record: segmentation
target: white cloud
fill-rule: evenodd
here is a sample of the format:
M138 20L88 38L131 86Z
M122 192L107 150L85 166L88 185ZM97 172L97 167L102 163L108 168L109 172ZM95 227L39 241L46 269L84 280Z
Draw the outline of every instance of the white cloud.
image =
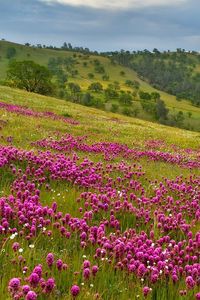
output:
M39 0L48 4L56 4L56 3L65 5L78 6L84 6L99 9L111 9L115 10L122 9L137 8L135 9L153 6L163 6L180 5L184 3L190 1L188 0Z

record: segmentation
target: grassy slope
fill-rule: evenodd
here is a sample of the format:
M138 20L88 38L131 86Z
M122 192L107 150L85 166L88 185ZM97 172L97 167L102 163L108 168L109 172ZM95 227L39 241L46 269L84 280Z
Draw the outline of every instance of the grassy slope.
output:
M68 133L75 135L83 135L87 134L90 141L107 141L111 142L115 141L127 144L131 147L143 147L146 140L155 139L164 140L168 144L174 144L183 148L198 148L200 143L200 134L195 132L186 131L179 129L167 127L149 122L97 110L74 104L61 100L0 86L0 101L20 105L24 105L38 111L52 111L61 115L66 112L81 123L77 126L73 126L62 122L38 118L28 117L10 113L0 108L0 120L6 121L1 129L1 143L5 143L2 137L12 136L14 146L26 149L35 149L30 143L48 136L54 136L57 131L63 134ZM26 245L27 241L19 241L24 249L23 255L26 259L26 263L30 268L43 261L49 250L69 264L70 268L63 276L57 275L67 293L70 285L75 280L72 272L79 270L83 259L81 255L86 254L88 259L92 259L92 252L86 253L76 246L77 241L71 240L65 242L64 251L60 252L61 243L61 239L54 239L52 242L40 236L37 240L33 255L30 250ZM143 299L141 295L141 287L140 283L134 284L131 289L127 290L125 288L128 282L131 286L131 282L126 275L125 279L123 273L117 273L110 271L102 266L101 271L94 283L93 291L86 283L85 290L85 296L83 290L79 299L89 300L95 299L93 295L97 290L104 295L99 299L110 300L119 300L136 299L136 294L140 294L140 299ZM55 196L61 210L77 216L78 212L78 207L76 199L81 191L76 188L68 185L64 182L58 182L51 185L52 190L48 192L42 191L41 199L47 206L51 204ZM162 176L173 178L181 174L188 176L193 173L198 173L197 170L182 169L176 165L160 162L150 162L144 159L140 162L146 173L147 179L153 179L157 178L161 180ZM1 282L0 295L0 299L10 299L7 294L7 283L10 278L18 276L23 277L19 270L9 262L15 256L10 249L11 241L6 244L6 253L9 253L9 257L4 256L0 256L0 264L4 267L0 271L0 279L3 274ZM11 193L9 186L11 179L4 169L0 169L0 196ZM98 160L96 154L83 154L93 160ZM69 293L64 296L58 299L71 299ZM179 295L173 294L173 299L180 299ZM149 182L144 182L145 189L149 187ZM174 287L172 285L168 292L173 292ZM122 291L119 297L119 290Z
M91 82L98 81L102 83L105 88L109 82L110 83L117 81L119 82L122 89L128 90L124 83L127 79L139 81L141 85L141 89L150 92L158 90L155 89L146 82L139 79L137 75L134 71L124 67L118 65L112 66L108 58L97 56L92 56L87 60L85 60L83 55L77 53L78 59L78 63L75 68L78 69L79 73L75 78L70 78L69 81L77 82L83 89L87 89ZM33 60L40 64L47 65L48 61L50 57L61 57L72 56L73 52L60 51L45 49L41 49L28 47L21 45L3 41L0 41L0 80L5 78L7 66L9 61L6 57L6 52L7 48L12 46L16 48L17 52L15 59L20 60L27 60L25 59ZM185 115L185 124L189 123L193 126L195 130L200 130L200 109L191 105L188 101L184 100L180 102L176 101L176 97L161 91L159 91L162 99L163 99L170 110L174 109L176 111L182 110ZM110 78L109 81L102 81L102 74L95 73L95 79L89 79L87 74L91 72L94 73L94 66L92 62L96 58L103 64L106 71ZM151 120L151 117L142 110L137 117ZM190 120L187 115L188 112L192 112L192 116ZM125 72L125 76L121 76L120 73L121 69ZM135 102L134 105L136 107L141 108L139 103ZM87 67L82 66L84 61L88 63Z

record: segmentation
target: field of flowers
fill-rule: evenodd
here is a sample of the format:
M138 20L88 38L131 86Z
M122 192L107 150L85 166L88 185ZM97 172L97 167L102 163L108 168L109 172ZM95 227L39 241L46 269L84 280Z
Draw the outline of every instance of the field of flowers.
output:
M180 130L86 108L59 100L40 96L6 88L0 88L0 283L0 299L24 299L28 300L57 299L87 299L114 300L153 299L157 300L200 299L200 137L198 133Z

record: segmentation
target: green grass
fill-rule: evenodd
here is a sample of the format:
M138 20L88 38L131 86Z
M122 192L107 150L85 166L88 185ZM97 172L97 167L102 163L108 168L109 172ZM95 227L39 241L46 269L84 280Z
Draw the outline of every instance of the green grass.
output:
M31 143L40 139L50 136L55 137L58 131L61 135L68 133L75 135L87 135L90 142L106 141L123 143L131 147L144 147L144 143L148 140L156 139L165 141L166 149L172 144L184 148L198 149L200 144L200 133L168 127L138 119L101 111L93 108L89 108L62 100L43 96L11 88L0 86L0 101L12 104L23 105L38 111L51 111L60 115L67 114L79 121L79 125L74 126L50 119L26 117L0 109L0 120L4 122L0 130L1 144L7 144L5 137L13 136L13 145L18 148L37 150ZM24 250L23 255L26 259L26 264L32 270L35 265L44 262L48 252L53 252L56 258L60 258L69 265L69 270L59 273L54 267L50 272L45 266L43 271L48 271L48 276L55 276L59 292L47 298L51 300L62 300L71 299L69 290L73 283L81 285L82 279L80 274L74 275L75 270L80 272L84 254L90 261L95 263L93 256L94 252L92 246L84 250L80 248L78 237L75 233L69 240L63 240L57 232L53 230L52 240L39 233L34 242L34 249L28 248L28 241L17 236L14 241L18 241ZM142 283L137 281L135 277L120 271L115 271L112 267L113 262L109 266L104 260L99 264L100 270L95 279L86 283L81 288L80 300L93 300L98 291L101 300L118 300L139 299L143 299L142 292ZM41 197L43 205L51 205L55 199L58 203L59 209L65 212L69 212L72 216L80 216L78 208L80 207L76 200L81 191L74 186L61 182L51 182L51 189L48 193L43 187L41 191ZM13 277L26 277L21 271L19 264L13 265L12 261L17 259L18 254L14 253L11 248L13 241L8 239L0 244L4 251L0 251L0 280L1 284L0 291L0 299L10 300L7 290L8 280ZM149 180L156 179L161 180L165 176L172 179L181 174L185 177L195 174L200 174L198 170L191 170L161 162L150 162L144 158L139 162L143 167ZM162 283L154 286L152 295L146 299L161 300L176 300L182 299L177 292L184 287L184 282L180 281L175 288L171 281L166 285ZM9 169L0 168L0 196L10 195L10 185L13 180ZM134 224L134 218L120 215L121 221L124 229ZM86 155L95 162L100 158L94 154ZM187 300L193 299L193 291L187 294ZM144 186L147 190L150 182L144 181ZM47 299L41 294L38 300ZM95 285L91 288L90 283ZM17 165L23 169L24 166Z
M141 90L148 92L158 91L161 95L161 97L165 102L170 111L183 111L185 119L184 122L185 126L190 125L195 131L200 131L200 108L192 106L188 100L177 101L175 96L166 93L155 89L146 82L141 80L133 70L119 65L112 65L108 58L100 56L91 55L86 59L84 55L79 53L35 48L4 41L0 41L0 81L5 79L9 61L6 57L6 52L9 47L15 47L16 51L15 59L20 60L32 60L39 64L47 65L49 58L54 57L72 57L75 53L76 55L77 64L75 66L79 73L76 77L68 77L68 81L76 82L81 86L82 90L86 90L91 83L97 81L101 83L105 89L109 83L113 83L114 81L118 81L122 90L132 90L125 85L125 80L135 80L139 81ZM106 72L109 76L109 81L102 81L102 74L94 73L94 66L93 62L97 58L104 67ZM153 120L152 116L142 110L141 106L139 101L133 101L133 108L139 109L138 118L152 121ZM116 101L110 101L106 106L109 111L112 106L110 105ZM92 73L95 75L94 79L88 79L88 73ZM125 72L124 76L120 75L120 70ZM97 95L101 100L104 97L99 94ZM87 67L82 66L84 62L87 62ZM187 115L190 111L192 114L191 118ZM123 107L120 107L119 111L121 112Z

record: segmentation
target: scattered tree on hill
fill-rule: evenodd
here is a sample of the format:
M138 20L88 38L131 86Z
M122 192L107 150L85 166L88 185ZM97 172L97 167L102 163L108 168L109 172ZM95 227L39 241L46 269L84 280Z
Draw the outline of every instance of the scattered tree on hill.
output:
M16 53L16 49L14 47L10 47L8 48L7 49L6 54L6 58L9 59L13 58L14 56L15 58Z
M116 113L118 111L119 107L119 105L115 103L113 103L111 107L111 112Z
M160 99L158 99L156 103L156 118L160 121L164 121L168 119L168 114L169 110L167 109L164 101Z
M103 65L96 65L95 68L95 72L98 73L102 74L105 73L105 69Z
M89 79L93 79L94 78L94 74L92 73L88 73L88 77Z
M152 92L151 95L151 99L156 101L160 99L160 94L157 92Z
M90 90L96 92L101 92L103 89L103 87L101 83L97 82L93 82L93 84L92 82L88 88L88 90Z
M109 75L108 74L104 74L102 77L102 80L107 81L109 80Z
M184 122L185 117L184 116L183 112L181 111L177 112L177 114L174 110L172 114L170 114L170 116L169 125L173 126L177 126L182 127Z
M139 112L138 108L128 107L124 107L122 111L122 113L128 116L135 117L137 116Z
M123 104L127 105L131 105L132 103L132 99L133 101L131 94L123 92L122 91L119 97L119 101Z
M114 87L112 84L109 84L108 86L104 91L106 99L107 100L111 99L115 99L119 97L119 93L118 92Z
M151 94L147 93L149 92L139 91L139 93L140 99L145 100L151 100L152 96L151 98Z
M140 86L140 83L138 81L134 80L135 81L130 80L126 80L125 83L128 87L131 87L138 90Z
M93 99L92 95L88 92L84 94L83 95L81 101L82 104L88 106L92 106L93 100Z
M9 67L7 73L7 81L8 85L27 90L27 91L32 92L38 93L46 95L47 94L51 94L53 90L53 86L51 80L52 76L49 70L45 67L35 63L32 61L14 61L9 64Z
M78 84L73 82L69 82L68 85L69 88L72 94L74 95L81 92L81 88Z

